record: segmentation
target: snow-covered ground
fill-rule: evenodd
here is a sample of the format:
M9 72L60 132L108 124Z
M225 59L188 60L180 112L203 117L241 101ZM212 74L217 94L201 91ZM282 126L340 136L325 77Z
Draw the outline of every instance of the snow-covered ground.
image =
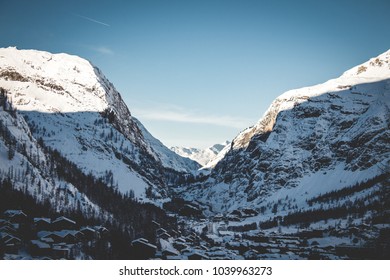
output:
M178 172L191 173L196 171L200 166L192 160L178 156L163 145L148 132L138 120L133 117L120 95L99 69L86 60L79 57L66 54L52 54L47 52L31 50L18 50L14 48L0 48L0 86L8 92L7 98L12 101L12 105L20 114L26 118L31 128L35 139L42 139L46 145L61 152L62 155L79 166L86 174L91 173L98 177L107 177L108 183L116 187L123 193L133 192L136 197L146 199L146 189L152 188L153 197L160 198L166 197L166 185L163 168L167 168Z
M299 209L307 207L306 200L328 192L345 188L372 178L384 172L383 167L389 165L390 151L389 147L390 105L390 50L376 57L347 71L339 77L319 85L288 91L276 99L256 125L240 133L232 142L231 148L215 167L206 181L177 188L177 192L189 201L196 199L205 204L209 204L215 213L221 212L226 213L241 207L259 209L266 206L266 212L272 214L270 208L281 200L294 200L290 203ZM282 214L289 211L287 207L278 207L277 213Z

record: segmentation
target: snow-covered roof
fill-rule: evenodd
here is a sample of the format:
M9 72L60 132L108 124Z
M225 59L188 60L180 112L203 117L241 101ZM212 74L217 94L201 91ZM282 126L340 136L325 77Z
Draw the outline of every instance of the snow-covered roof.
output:
M13 243L16 242L21 242L21 239L14 236L10 235L8 238L4 239L4 243L7 244Z
M88 227L82 227L80 230L80 232L85 232L83 231L88 232L88 231L94 233L97 231L95 229Z
M34 223L41 222L45 222L50 224L51 222L51 218L45 218L41 217L43 218L35 218L33 219Z
M52 224L58 223L59 222L64 221L74 224L76 224L76 222L66 217L62 216L58 218L53 221Z
M44 242L37 240L31 240L31 244L32 244L42 249L49 249L50 247L50 245Z
M155 250L157 249L157 246L154 245L150 243L149 242L148 240L143 238L138 238L140 239L133 240L131 244L133 245L140 244L144 246L146 246Z
M160 244L162 252L164 252L169 254L180 255L180 252L174 248L172 244L169 242L163 239L159 239Z
M21 210L6 210L4 213L5 216L8 217L13 217L17 215L22 215L26 217L28 216Z

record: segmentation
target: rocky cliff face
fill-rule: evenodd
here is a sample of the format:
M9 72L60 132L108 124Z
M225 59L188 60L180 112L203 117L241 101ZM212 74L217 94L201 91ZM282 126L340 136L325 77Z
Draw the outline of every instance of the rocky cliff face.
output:
M167 197L167 186L184 173L189 173L200 168L198 164L175 154L150 135L142 125L132 115L120 95L99 69L87 61L78 57L65 54L53 54L46 52L31 50L18 50L14 48L0 49L0 87L4 89L13 108L26 120L33 139L40 140L42 144L58 151L69 160L74 163L86 174L91 173L106 180L108 184L123 193L131 193L141 199L153 199Z
M228 211L241 207L253 207L258 208L272 204L285 197L294 197L299 208L307 207L306 200L327 192L345 188L383 173L383 167L389 164L390 152L388 143L390 138L390 51L383 54L347 71L340 77L320 85L289 91L277 98L256 125L240 133L233 141L231 149L217 165L206 181L189 187L179 188L179 193L188 198L197 198L204 203L214 202L213 207L215 211Z

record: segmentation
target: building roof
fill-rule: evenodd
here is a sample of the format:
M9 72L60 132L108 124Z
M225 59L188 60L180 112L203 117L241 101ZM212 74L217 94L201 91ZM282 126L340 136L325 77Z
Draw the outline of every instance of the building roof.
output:
M13 236L11 234L4 232L0 232L0 239L3 240L7 239L11 236Z
M160 234L159 233L158 238L169 238L172 236L166 232L164 232Z
M5 226L0 227L0 232L5 232L10 231L14 232L17 230L11 225L12 226L8 225L3 225Z
M14 236L10 235L9 237L4 240L4 244L11 244L15 242L21 242L21 239L18 238Z
M42 238L46 238L52 235L55 235L62 238L66 237L68 235L75 236L79 234L83 234L82 232L75 230L63 230L61 231L41 231L37 233L37 237L42 240Z
M87 232L96 233L96 230L92 228L88 227L82 227L80 230L80 232Z
M151 248L155 250L157 250L157 246L154 245L148 242L149 241L143 238L138 238L140 239L133 240L132 243L133 246L137 244L138 244Z
M147 239L143 238L140 238L136 239L131 242L132 244L135 243L140 242L149 243L149 241Z
M28 216L21 210L6 210L5 212L4 210L4 215L7 217L13 217L18 215L22 215L26 217Z
M43 218L35 218L33 219L34 223L41 222L45 222L50 224L51 222L51 218L45 218L41 217Z
M161 251L166 254L175 255L180 255L179 251L174 248L172 244L167 241L163 239L159 239L160 244L161 248Z
M52 224L57 223L63 221L65 221L73 224L76 225L76 222L66 217L62 216L58 218L53 221Z
M46 243L39 240L31 240L31 244L35 245L36 246L41 249L49 249L50 247L50 245Z

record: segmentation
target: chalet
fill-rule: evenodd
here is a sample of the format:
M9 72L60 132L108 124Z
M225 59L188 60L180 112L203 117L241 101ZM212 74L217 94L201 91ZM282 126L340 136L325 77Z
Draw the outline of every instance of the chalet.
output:
M242 218L242 213L241 211L236 209L237 210L233 210L230 214L229 212L228 216Z
M179 236L179 234L176 230L172 230L171 229L170 234L175 237Z
M76 241L75 235L71 232L67 230L62 230L64 231L55 232L55 233L59 238L61 241L59 242L71 243L75 243Z
M178 250L180 251L188 247L186 243L180 242L175 241L173 244L173 247Z
M253 249L250 249L243 254L245 258L245 259L250 260L257 260L258 258L259 252L257 250Z
M3 215L4 215L5 219L11 222L12 223L25 223L27 220L27 215L21 210L6 210Z
M162 234L163 233L168 233L166 232L168 231L163 228L158 228L156 231L156 235L158 236Z
M37 233L37 238L41 240L49 238L53 240L55 242L62 242L62 238L55 233L50 231L41 231Z
M160 228L161 226L159 223L154 220L152 220L152 225L157 228Z
M233 221L237 222L241 221L241 218L239 216L232 214L228 214L226 217L227 220L229 221Z
M159 243L161 250L163 258L165 258L168 256L175 256L180 255L180 253L179 251L175 249L171 243L163 239L159 239Z
M132 251L136 259L147 259L155 257L157 249L157 247L149 242L148 240L143 238L138 238L140 239L133 240L131 243Z
M52 222L52 230L60 231L61 230L72 230L76 229L76 222L70 219L63 216L61 216Z
M246 209L242 209L242 217L246 218L247 217L253 217L258 215L258 212L256 210L248 208L244 208Z
M180 254L184 254L187 255L192 253L194 251L188 247L186 248L185 248L180 251L182 253Z
M80 231L83 235L84 239L89 240L93 240L99 237L99 231L98 233L95 229L88 227L84 227L80 229Z
M12 226L7 225L5 226L0 227L0 232L4 233L15 234L17 232L15 228L11 225Z
M5 226L12 226L12 223L9 221L4 219L0 219L0 227Z
M212 220L215 222L217 222L222 221L224 217L223 216L222 214L216 214L218 215L214 216Z
M21 239L18 238L14 236L11 235L7 238L3 239L3 241L5 248L5 252L9 254L18 254L21 244Z
M40 241L50 244L54 243L54 240L51 238L47 237L47 238L44 237L39 239L42 240Z
M51 246L47 243L43 242L39 240L31 240L30 245L30 249L31 255L36 256L47 256L51 254Z
M63 242L68 243L75 243L81 240L84 236L84 234L79 231L73 230L64 230L60 231L53 231L55 232L42 231L37 233L37 237L41 240L43 240L43 238L51 238L55 243L59 243Z
M33 220L35 229L38 231L47 231L51 230L51 219L49 218L34 218Z
M192 243L196 240L191 236L186 236L185 238L186 242Z
M186 240L184 238L180 237L176 239L176 242L186 243Z
M166 232L164 232L160 234L159 233L158 238L159 238L167 240L172 237L171 236L171 235Z
M14 235L4 232L0 232L0 240L3 241L4 241L9 238L13 236Z
M104 238L108 237L109 233L109 231L106 227L100 226L94 226L93 229L97 231L100 237L100 238Z
M54 258L59 259L69 259L70 255L70 251L71 251L69 247L64 244L59 244L61 245L54 245L52 249L52 254Z

